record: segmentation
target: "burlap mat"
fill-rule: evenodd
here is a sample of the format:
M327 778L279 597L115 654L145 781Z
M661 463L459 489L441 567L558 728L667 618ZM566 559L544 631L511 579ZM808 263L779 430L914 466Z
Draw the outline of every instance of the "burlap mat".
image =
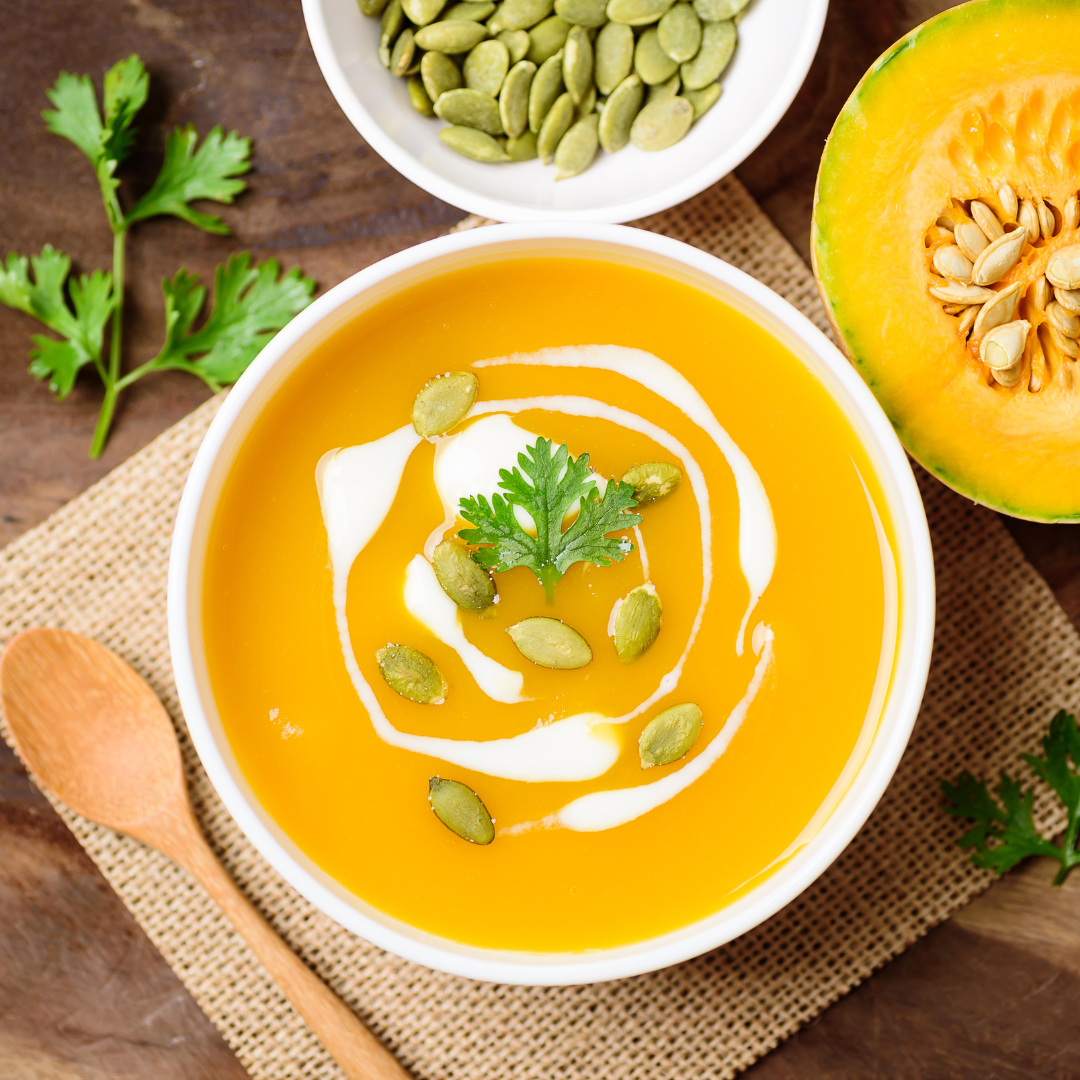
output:
M923 486L936 556L939 612L933 667L922 713L896 776L870 821L833 867L799 899L763 926L707 956L648 976L584 987L541 989L482 984L444 976L387 955L337 926L294 893L255 852L222 807L184 736L184 752L198 816L231 873L297 952L380 1034L418 1078L429 1080L722 1078L735 1075L978 893L989 881L955 845L960 826L941 812L937 781L965 767L990 775L1003 768L1027 774L1019 754L1033 750L1052 709L1079 705L1080 638L997 518L923 476ZM190 462L218 403L212 400L0 555L0 642L24 627L47 623L80 631L107 643L149 680L184 732L172 682L165 618L166 568L174 511ZM74 833L256 1080L342 1076L199 886L164 856L58 808ZM643 223L646 227L693 243L749 271L825 326L810 273L737 181L729 177L687 204ZM1036 815L1041 827L1061 828L1061 813L1042 797Z

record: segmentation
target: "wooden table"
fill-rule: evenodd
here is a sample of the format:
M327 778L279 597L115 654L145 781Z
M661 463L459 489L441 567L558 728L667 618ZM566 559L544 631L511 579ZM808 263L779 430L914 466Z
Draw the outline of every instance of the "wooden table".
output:
M151 101L139 120L146 138L131 171L131 191L144 190L156 168L164 129L190 120L204 133L217 122L255 138L251 191L223 213L236 230L233 238L208 237L179 222L160 220L139 227L129 245L127 364L152 356L162 332L160 279L183 265L207 277L228 252L243 248L301 266L325 289L372 261L441 232L462 214L402 180L361 141L334 104L314 61L296 0L37 0L1 0L0 65L0 251L34 252L47 241L71 254L80 270L109 265L110 243L90 168L72 146L43 132L44 91L61 69L100 75L109 64L137 50L152 72ZM0 1079L99 1080L152 1076L159 1080L231 1080L247 1075L7 749L0 744ZM1075 1076L1080 1070L1080 875L1063 889L1050 889L1051 867L1034 862L1000 882L751 1070L755 1080ZM205 398L207 392L191 377L174 373L144 380L124 400L106 455L96 463L86 457L100 392L88 379L61 405L24 371L32 320L0 309L0 543L32 527ZM772 136L738 171L741 178L801 253L808 255L810 207L818 156L837 111L863 71L894 39L947 4L926 0L834 0L819 55L798 99ZM1080 622L1080 530L1006 522L1074 620Z

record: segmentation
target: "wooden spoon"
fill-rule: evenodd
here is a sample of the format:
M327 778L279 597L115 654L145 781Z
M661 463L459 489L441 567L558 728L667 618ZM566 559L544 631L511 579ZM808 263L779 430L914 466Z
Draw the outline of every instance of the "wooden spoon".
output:
M80 815L154 846L186 868L215 899L287 997L351 1080L408 1080L408 1074L353 1012L297 957L242 894L202 836L189 802L175 730L154 691L128 666L103 645L73 632L40 628L20 633L10 642L0 661L0 705L18 752L39 783Z

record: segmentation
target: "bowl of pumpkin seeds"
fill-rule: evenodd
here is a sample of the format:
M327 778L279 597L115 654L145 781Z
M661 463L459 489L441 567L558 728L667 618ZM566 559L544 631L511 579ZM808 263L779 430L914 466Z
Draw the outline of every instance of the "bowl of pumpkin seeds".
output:
M772 130L798 91L817 49L828 0L304 0L305 19L317 60L338 103L364 139L399 172L440 199L482 216L503 221L549 219L618 223L656 213L693 196L739 165Z

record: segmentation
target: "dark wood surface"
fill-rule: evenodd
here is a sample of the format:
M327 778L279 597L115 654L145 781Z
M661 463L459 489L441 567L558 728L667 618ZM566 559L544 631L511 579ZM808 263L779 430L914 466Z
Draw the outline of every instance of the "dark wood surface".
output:
M155 170L165 128L192 121L204 132L217 122L255 138L251 192L223 212L236 231L232 238L208 237L179 222L157 221L138 227L129 245L127 364L152 356L162 331L159 280L182 265L205 276L231 251L243 248L302 267L325 288L384 255L436 235L463 215L401 179L358 138L331 98L314 61L296 0L41 0L34 4L0 0L0 250L30 253L48 242L70 253L81 271L108 264L110 247L93 177L76 150L42 129L43 92L61 69L99 75L114 61L137 50L153 74L151 102L139 121L145 138L126 182L128 192L144 190ZM0 1080L241 1079L244 1071L7 749L0 745ZM1051 890L1049 866L1035 862L1010 875L750 1070L755 1080L1080 1077L1080 879ZM106 455L96 463L86 457L101 392L89 378L59 405L24 370L32 320L0 308L0 542L13 540L202 401L207 392L192 378L174 373L145 380L124 400ZM802 255L808 254L810 206L817 160L833 118L864 69L894 39L947 4L923 0L833 0L821 49L799 98L774 133L738 173ZM1008 522L1073 619L1080 624L1080 530Z

